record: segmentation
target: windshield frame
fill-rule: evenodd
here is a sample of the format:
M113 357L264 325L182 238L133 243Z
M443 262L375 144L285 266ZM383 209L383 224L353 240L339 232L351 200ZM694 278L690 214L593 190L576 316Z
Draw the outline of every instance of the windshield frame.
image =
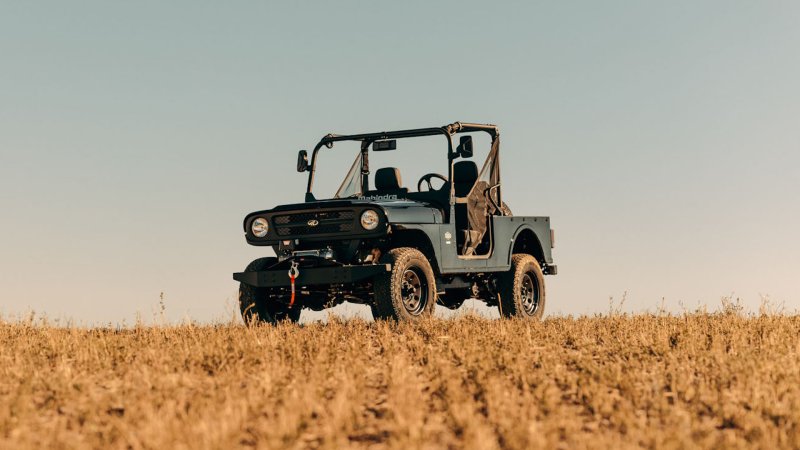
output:
M371 133L351 135L342 135L328 134L319 141L313 149L309 166L309 172L305 200L307 202L318 201L313 194L313 185L319 151L324 147L331 149L335 142L346 141L357 141L361 142L362 192L366 191L368 187L368 177L369 171L368 154L373 142L381 140L443 135L447 143L448 169L448 181L450 185L450 203L455 204L455 194L453 176L453 167L455 160L460 156L454 151L452 138L454 134L482 131L490 134L493 144L499 137L499 130L497 126L489 124L479 124L456 122L442 127L413 129L387 132ZM498 187L498 199L500 199L500 191ZM499 147L498 149L498 165L499 163Z

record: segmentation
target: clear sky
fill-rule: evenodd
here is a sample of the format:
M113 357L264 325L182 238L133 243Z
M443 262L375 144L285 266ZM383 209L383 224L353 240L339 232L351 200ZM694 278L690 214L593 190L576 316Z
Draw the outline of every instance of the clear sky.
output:
M517 215L550 215L557 234L556 260L560 275L548 278L548 313L577 314L604 312L627 291L625 311L655 310L661 303L672 312L706 303L715 308L721 297L733 294L754 310L764 295L792 310L800 308L800 82L800 3L793 1L694 1L460 2L4 2L0 7L0 313L6 316L29 312L86 323L134 321L137 313L149 320L163 291L168 318L206 321L230 317L237 293L231 274L265 252L244 242L240 221L247 212L302 200L305 177L294 172L296 153L329 132L350 133L443 125L457 120L496 123L502 130L502 173L505 199ZM403 173L443 167L443 154L407 158Z

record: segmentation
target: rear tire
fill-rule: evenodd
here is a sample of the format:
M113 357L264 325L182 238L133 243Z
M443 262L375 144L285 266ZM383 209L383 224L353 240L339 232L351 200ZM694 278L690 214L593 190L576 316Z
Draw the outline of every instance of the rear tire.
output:
M406 247L389 250L381 259L381 264L391 264L392 269L390 273L376 277L374 284L374 304L372 310L374 319L390 319L400 321L418 321L424 318L432 316L436 301L436 285L434 273L428 259L417 249Z
M498 306L501 316L509 318L516 317L528 320L540 320L544 312L545 306L545 288L543 272L538 262L533 256L525 254L517 254L512 256L512 263L509 272L502 275L499 280L499 293Z
M249 325L261 322L274 325L281 321L286 320L295 323L299 321L301 310L299 307L290 308L269 298L269 288L259 288L242 283L240 283L239 296L239 304L242 317L245 323ZM246 267L245 272L254 272L264 270L277 262L277 258L271 257L265 257L253 261Z

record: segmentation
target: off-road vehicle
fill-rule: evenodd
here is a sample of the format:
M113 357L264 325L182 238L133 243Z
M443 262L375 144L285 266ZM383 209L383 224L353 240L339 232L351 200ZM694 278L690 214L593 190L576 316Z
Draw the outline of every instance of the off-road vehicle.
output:
M304 149L299 152L296 171L309 173L304 203L286 205L246 215L243 227L248 244L273 247L276 256L257 259L232 277L240 283L240 307L244 320L274 323L281 320L298 321L302 309L322 310L346 301L369 305L375 319L415 320L432 314L436 304L456 310L466 299L475 298L498 307L502 317L541 318L545 305L544 275L556 275L551 252L554 242L549 217L514 216L502 200L498 126L457 122L441 127L350 135L325 135L309 154ZM398 168L386 167L375 169L371 188L369 156L373 152L396 150L400 139L440 135L447 147L447 174L429 173L420 178L414 191L403 186ZM359 142L360 151L336 194L330 199L317 199L312 190L320 152L330 152L335 143L344 141ZM489 154L480 170L473 160L473 135L487 132L491 140ZM530 180L519 181L521 189L534 189ZM434 189L433 178L443 181L442 187Z

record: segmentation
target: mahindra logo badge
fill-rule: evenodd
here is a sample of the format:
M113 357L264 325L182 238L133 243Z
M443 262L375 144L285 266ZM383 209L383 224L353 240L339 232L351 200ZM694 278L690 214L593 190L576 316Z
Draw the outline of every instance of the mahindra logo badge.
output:
M307 222L307 223L308 226L312 227L316 227L319 223L319 221L315 219L312 219Z

